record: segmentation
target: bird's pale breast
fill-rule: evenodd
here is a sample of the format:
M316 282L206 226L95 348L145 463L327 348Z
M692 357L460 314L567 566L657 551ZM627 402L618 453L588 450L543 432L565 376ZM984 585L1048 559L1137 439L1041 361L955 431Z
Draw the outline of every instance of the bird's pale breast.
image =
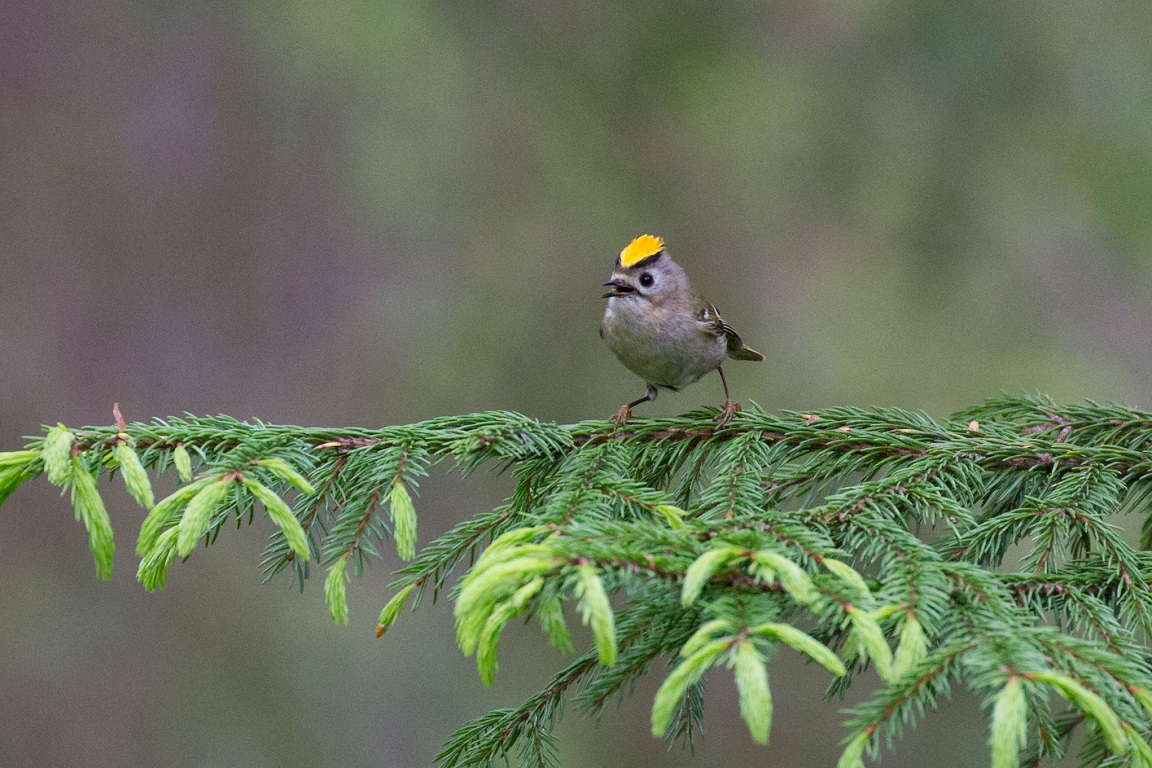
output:
M645 312L634 306L635 299L613 299L609 300L602 327L605 341L622 364L649 384L675 389L687 386L720 366L726 357L726 339L705 331L693 315L661 307L647 307Z

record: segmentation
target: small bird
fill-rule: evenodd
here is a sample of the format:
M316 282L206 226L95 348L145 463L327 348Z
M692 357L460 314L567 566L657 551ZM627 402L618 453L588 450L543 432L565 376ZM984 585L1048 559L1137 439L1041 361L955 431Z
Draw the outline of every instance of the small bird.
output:
M631 241L620 254L610 280L605 283L610 289L603 297L609 299L599 333L610 349L625 367L642 378L647 385L645 395L621 407L612 419L619 425L627 421L636 405L656 398L659 388L677 391L715 370L720 374L726 400L718 421L721 426L728 424L739 407L731 398L721 365L727 358L763 362L763 354L745 346L739 334L722 320L715 307L694 291L683 268L671 259L661 238L645 234Z

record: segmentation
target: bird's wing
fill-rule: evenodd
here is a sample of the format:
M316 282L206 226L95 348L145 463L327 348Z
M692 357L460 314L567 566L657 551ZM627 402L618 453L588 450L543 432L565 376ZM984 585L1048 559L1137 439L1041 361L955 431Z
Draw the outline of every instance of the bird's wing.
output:
M702 330L707 333L717 336L727 336L731 330L720 316L714 305L704 303L699 310L696 319Z
M735 359L755 361L760 361L765 358L762 354L746 346L738 333L721 318L714 305L706 304L700 310L698 321L705 330L713 335L726 337L728 356Z

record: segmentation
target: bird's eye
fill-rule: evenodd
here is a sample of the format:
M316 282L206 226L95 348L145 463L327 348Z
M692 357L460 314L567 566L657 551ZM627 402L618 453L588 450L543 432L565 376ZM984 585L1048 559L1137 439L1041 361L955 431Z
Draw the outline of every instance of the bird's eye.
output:
M651 287L654 283L654 277L649 273L643 273L639 279L640 285L644 287Z

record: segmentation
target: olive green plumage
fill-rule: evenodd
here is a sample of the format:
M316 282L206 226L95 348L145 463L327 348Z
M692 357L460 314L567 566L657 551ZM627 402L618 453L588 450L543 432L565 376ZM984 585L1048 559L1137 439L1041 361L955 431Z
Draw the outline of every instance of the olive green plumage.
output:
M670 258L660 238L646 235L634 240L622 251L610 280L604 284L612 289L604 295L608 302L600 330L601 336L624 366L643 379L647 385L645 396L622 407L614 418L621 423L629 418L632 406L655 398L659 387L676 391L715 370L720 373L726 399L720 422L727 423L739 407L731 401L721 365L727 358L762 362L765 356L745 345L739 334L724 322L713 305L694 291L683 268Z

